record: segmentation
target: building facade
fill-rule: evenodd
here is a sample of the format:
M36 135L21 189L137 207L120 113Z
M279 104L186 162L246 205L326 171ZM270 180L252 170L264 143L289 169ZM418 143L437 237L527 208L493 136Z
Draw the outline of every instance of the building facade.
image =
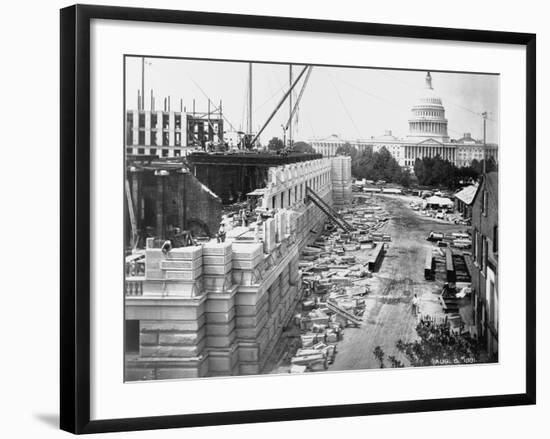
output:
M472 251L473 269L471 275L474 306L474 316L479 338L485 342L489 356L494 360L498 360L498 326L499 316L498 307L499 303L498 288L498 248L499 244L498 233L498 175L495 171L484 176L474 197L472 208Z
M384 135L361 140L348 140L342 139L335 135L322 139L310 139L309 142L316 151L328 157L336 155L337 149L347 143L355 147L360 153L370 147L376 152L384 146L402 167L413 168L416 159L438 156L460 167L470 165L474 159L480 161L485 156L498 162L498 145L493 143L484 144L482 141L473 139L470 133L465 133L461 139L450 139L448 132L448 121L445 116L445 110L441 98L435 93L430 72L427 72L423 92L411 109L411 116L408 122L409 126L408 134L403 138L394 137L389 129Z
M169 106L165 106L164 111L144 110L126 110L126 129L125 136L126 154L139 156L148 155L166 158L185 156L189 150L200 149L206 149L211 145L218 145L223 143L224 123L221 113L208 113L186 112L184 108L179 111L170 111Z
M306 197L306 187L310 188L328 205L333 206L333 192L336 197L344 195L339 191L334 192L334 186L350 187L349 198L351 202L351 164L348 157L333 159L322 158L270 167L266 184L260 191L259 207L271 211L272 217L229 230L225 242L211 241L187 247L162 247L151 237L142 253L138 272L128 265L125 285L126 353L125 379L129 381L192 378L207 376L248 375L262 373L284 329L295 314L297 304L301 297L301 275L298 265L300 250L322 230L326 217L317 205Z

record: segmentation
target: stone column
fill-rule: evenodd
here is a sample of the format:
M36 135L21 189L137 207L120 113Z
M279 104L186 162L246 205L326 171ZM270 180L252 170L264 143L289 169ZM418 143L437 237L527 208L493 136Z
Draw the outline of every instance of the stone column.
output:
M145 144L146 146L150 146L152 142L151 141L151 122L150 124L151 118L151 112L146 112L145 115Z
M178 223L182 230L186 230L187 226L187 203L186 182L188 172L186 168L182 168L177 171L177 177L178 185L176 203L177 201Z
M137 111L133 111L132 113L133 133L133 145L136 146L139 144L139 112Z
M142 171L133 167L132 166L130 170L132 189L132 205L134 208L134 213L136 220L136 227L139 228L141 227L142 215L142 198L141 187Z

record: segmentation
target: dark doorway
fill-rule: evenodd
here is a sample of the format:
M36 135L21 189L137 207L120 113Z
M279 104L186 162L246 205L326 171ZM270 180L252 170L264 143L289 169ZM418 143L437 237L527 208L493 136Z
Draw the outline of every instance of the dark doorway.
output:
M139 320L125 320L125 333L124 335L125 341L124 345L125 353L135 353L139 352L139 337L140 329Z

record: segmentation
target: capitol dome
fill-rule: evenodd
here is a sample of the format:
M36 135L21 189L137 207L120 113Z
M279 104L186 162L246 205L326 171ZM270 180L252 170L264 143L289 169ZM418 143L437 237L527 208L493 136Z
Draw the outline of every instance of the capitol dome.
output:
M430 138L444 142L449 142L447 130L447 120L445 117L445 111L440 97L435 94L432 84L432 78L430 72L427 72L424 89L420 97L412 108L411 112L412 116L409 120L409 133L407 137L414 138L419 141Z

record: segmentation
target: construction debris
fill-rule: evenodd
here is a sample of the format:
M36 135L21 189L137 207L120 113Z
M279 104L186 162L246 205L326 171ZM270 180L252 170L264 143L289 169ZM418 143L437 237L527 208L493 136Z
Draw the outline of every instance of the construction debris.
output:
M386 247L391 241L391 236L383 231L389 220L387 212L373 199L357 197L352 205L339 211L335 217L330 216L324 230L311 244L303 248L299 262L299 268L302 273L303 296L294 318L294 324L299 331L299 341L294 351L289 352L290 373L299 373L324 370L332 363L337 352L336 344L343 338L345 327L361 327L366 309L365 296L369 294L368 280L381 264Z

